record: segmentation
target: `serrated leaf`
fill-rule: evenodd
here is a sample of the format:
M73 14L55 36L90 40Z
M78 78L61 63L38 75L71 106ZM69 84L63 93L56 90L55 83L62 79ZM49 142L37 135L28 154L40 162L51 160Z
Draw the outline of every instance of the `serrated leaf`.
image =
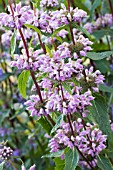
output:
M104 92L113 93L113 88L110 87L103 84L102 83L99 87L99 91L100 90Z
M105 157L101 155L100 157L99 155L97 159L98 163L97 162L98 167L102 170L113 170L113 167L109 159L107 158L109 157Z
M113 55L113 51L109 51L105 52L97 52L99 53L93 52L89 52L87 53L87 57L93 60L101 60L105 58L110 57L110 55Z
M0 170L4 170L3 169L5 162L2 162L0 165Z
M36 27L32 25L28 24L24 24L25 26L25 27L33 29L35 31L41 36L42 34L40 30L41 29L39 29Z
M11 53L12 57L15 51L16 45L16 33L17 31L15 29L11 39Z
M79 159L79 155L77 150L76 149L76 148L72 149L68 149L70 150L65 154L65 165L64 170L75 170L76 167L78 163Z
M38 121L37 119L37 123L41 124L41 125L45 131L49 134L50 134L52 127L51 125L45 117L41 117Z
M27 83L30 73L30 71L29 70L25 70L19 75L18 80L18 88L20 92L20 93L24 99L25 97L26 99L26 89Z
M111 130L109 119L108 113L107 110L107 105L105 100L104 97L103 97L99 95L95 94L95 99L92 103L92 106L89 108L91 117L92 117L97 124L98 124L99 128L103 133L104 134L108 135L107 136L109 148L113 147L113 134Z
M55 132L60 126L63 121L64 117L63 113L62 115L61 115L56 119L56 123L52 130L51 129L51 134Z
M61 150L57 152L53 152L49 154L42 156L42 158L46 157L47 158L55 157L53 158L58 157L59 157L63 155L64 154L64 150Z
M64 82L62 84L64 88L68 93L72 95L72 91L70 85L68 83Z

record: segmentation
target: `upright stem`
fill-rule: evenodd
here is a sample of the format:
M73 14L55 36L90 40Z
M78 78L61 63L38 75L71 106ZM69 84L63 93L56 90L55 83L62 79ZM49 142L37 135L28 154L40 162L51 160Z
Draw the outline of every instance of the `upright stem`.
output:
M71 0L68 0L68 11L70 12Z
M38 35L39 41L44 53L45 54L46 54L46 50L44 44L43 44L39 34Z
M113 18L113 8L111 0L108 0L110 8L112 15Z
M30 73L35 85L40 99L41 103L43 103L43 99L41 93L40 88L36 80L36 78L33 70L31 69L30 68ZM29 62L29 56L30 58L29 54L28 47L23 34L20 28L19 31L19 32L21 36L24 46L24 47L26 51L26 54ZM54 127L55 123L54 120L49 116L51 115L47 115L48 120L49 120ZM14 18L14 13L11 2L9 1L11 0L8 0L9 5L13 16ZM40 39L40 36L39 37Z
M8 0L8 3L10 7L13 17L14 17L14 13L11 2L9 1L11 0Z
M74 37L72 28L71 23L70 21L69 26L71 35L73 44L75 45ZM70 13L71 0L68 0L68 10Z

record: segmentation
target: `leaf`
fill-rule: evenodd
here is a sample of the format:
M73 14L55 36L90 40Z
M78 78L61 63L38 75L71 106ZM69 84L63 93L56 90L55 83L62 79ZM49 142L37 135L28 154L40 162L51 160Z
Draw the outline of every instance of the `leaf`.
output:
M0 120L0 124L2 124L3 123L5 119L9 117L10 111L9 109L2 109L4 110L0 110L0 111L2 114L0 117L1 117Z
M0 170L3 170L3 165L4 167L5 162L2 162L0 165Z
M61 150L57 152L53 152L49 154L45 155L40 158L42 158L46 157L47 158L55 157L59 157L63 155L64 154L64 150Z
M51 134L55 132L60 126L63 121L64 117L63 113L62 115L59 116L56 120L56 124L51 131Z
M113 29L100 29L102 30L97 30L92 33L93 35L93 37L94 35L97 41L102 38L106 35L107 36L108 35L113 36Z
M81 9L82 9L88 13L89 13L89 9L81 2L83 1L77 0L75 1L73 1L76 7L80 8Z
M65 165L65 161L63 160L60 159L62 158L56 158L54 159L55 163L55 170L63 170Z
M23 98L26 98L26 89L27 83L30 73L30 71L29 70L25 70L19 75L18 80L18 88Z
M28 24L23 24L26 26L24 27L30 28L37 32L40 36L42 35L41 31L36 27L32 25Z
M37 123L41 124L41 125L45 131L49 134L50 134L52 127L51 125L45 117L41 117L38 121L37 119Z
M51 51L47 45L45 45L46 51L49 55L50 57L51 58L52 58L52 54Z
M101 59L103 60L99 60L95 61L97 69L99 69L101 73L105 74L106 73L110 71L109 62L105 59Z
M100 169L103 170L113 170L113 167L109 159L108 158L101 155L100 157L99 155L97 159L98 163L97 164Z
M100 90L104 92L113 93L113 88L110 87L103 84L102 83L99 87L99 91Z
M52 37L53 37L60 31L67 28L68 26L69 25L64 25L58 28L53 32Z
M56 38L61 44L63 42L62 38L60 36L56 36Z
M99 53L93 52L89 52L87 53L87 57L93 60L100 60L106 58L111 56L109 55L113 55L113 51L109 51L105 52L97 52Z
M87 30L80 26L76 23L72 23L72 26L77 28L78 30L82 32L91 40L93 39L93 35L92 37L91 35Z
M11 40L11 54L13 57L14 51L15 53L16 43L16 31L15 29L12 37Z
M65 90L66 91L70 94L72 95L72 91L70 85L65 82L62 83L62 84Z
M35 79L38 81L42 80L42 79L47 77L48 74L47 73L43 73Z
M97 7L101 5L101 0L94 0L93 5L92 3L92 7L90 13L90 17L91 19L94 15L94 12Z
M103 97L99 95L95 94L95 99L92 103L92 106L89 108L91 116L98 125L100 130L104 133L103 134L107 135L108 142L109 148L113 147L113 134L111 130L109 119L108 113L107 110L107 105L105 100L104 97Z
M65 165L64 170L75 170L76 167L78 163L79 159L79 155L77 150L76 149L76 148L72 149L68 149L70 150L65 154Z

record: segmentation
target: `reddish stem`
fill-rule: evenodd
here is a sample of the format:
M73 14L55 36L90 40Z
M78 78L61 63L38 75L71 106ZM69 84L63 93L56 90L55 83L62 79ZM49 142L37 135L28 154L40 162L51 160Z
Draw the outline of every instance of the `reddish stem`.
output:
M45 54L46 54L46 50L44 44L43 44L39 34L38 35L39 41L44 53Z

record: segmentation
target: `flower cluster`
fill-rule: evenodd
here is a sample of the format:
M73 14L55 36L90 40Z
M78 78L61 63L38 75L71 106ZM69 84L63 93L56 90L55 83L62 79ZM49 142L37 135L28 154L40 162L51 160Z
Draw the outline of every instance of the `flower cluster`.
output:
M97 19L94 23L91 23L87 22L84 26L84 28L90 32L91 33L96 30L99 29L106 27L111 27L113 23L113 21L112 14L106 14L103 16L101 16L98 18Z
M40 3L40 7L53 7L58 5L58 3L59 5L58 0L41 0Z
M31 23L32 17L32 11L31 11L29 6L27 6L21 7L21 3L20 3L15 6L17 7L13 9L14 15L9 7L9 9L8 9L10 13L11 14L1 13L0 16L0 25L1 25L8 27L13 28L17 27L15 28L19 29L26 23Z
M63 149L67 146L72 149L73 148L76 146L85 157L90 156L92 161L91 162L93 166L96 166L96 164L94 164L94 160L95 161L97 156L102 150L106 148L105 141L106 143L107 136L102 134L102 133L97 127L96 129L96 125L92 125L89 123L86 124L84 128L84 126L81 118L78 118L78 120L73 122L72 125L73 130L73 134L72 135L72 130L70 127L69 123L63 123L57 131L55 135L51 140L50 138L49 145L50 149L51 147L51 152L55 152Z
M6 160L10 158L13 153L13 151L10 147L2 146L4 147L0 149L0 157L2 160Z

